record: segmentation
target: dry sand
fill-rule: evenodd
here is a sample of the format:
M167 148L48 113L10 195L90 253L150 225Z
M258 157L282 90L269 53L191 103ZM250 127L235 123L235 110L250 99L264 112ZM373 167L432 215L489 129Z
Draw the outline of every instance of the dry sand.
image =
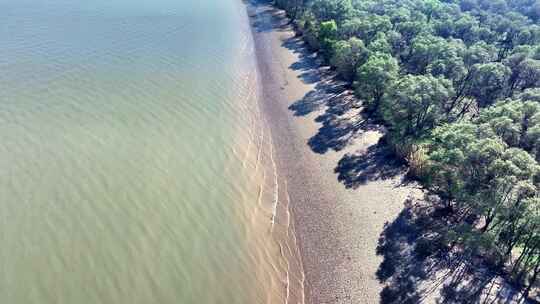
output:
M367 122L359 116L360 106L349 91L344 91L342 86L332 78L332 72L318 66L316 58L306 50L301 39L296 37L281 11L262 1L253 0L247 7L251 19L262 91L261 106L272 133L280 182L286 185L305 277L305 297L307 303L379 303L382 286L375 275L382 259L376 252L379 238L386 222L392 222L400 212L407 197L418 190L411 186L402 186L403 170L388 162L377 143L382 134L380 128Z

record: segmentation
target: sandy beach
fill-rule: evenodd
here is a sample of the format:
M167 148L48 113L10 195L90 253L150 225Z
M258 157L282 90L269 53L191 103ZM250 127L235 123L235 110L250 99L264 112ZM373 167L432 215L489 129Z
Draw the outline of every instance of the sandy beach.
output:
M383 258L377 254L377 247L386 223L393 221L403 208L405 199L417 190L411 185L403 186L404 169L386 157L378 142L383 133L379 126L371 124L360 115L361 105L339 81L335 80L332 72L319 65L316 58L305 47L301 38L296 37L283 13L266 2L255 0L247 4L253 32L262 91L262 109L272 133L282 189L286 189L289 200L305 277L305 303L378 303L383 286L379 281L376 274Z

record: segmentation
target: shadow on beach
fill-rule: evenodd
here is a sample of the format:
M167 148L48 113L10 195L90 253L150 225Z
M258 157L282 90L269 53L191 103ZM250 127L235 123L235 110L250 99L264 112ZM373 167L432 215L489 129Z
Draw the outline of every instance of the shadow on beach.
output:
M361 185L365 184L370 181L383 180L391 179L403 174L406 170L405 164L394 157L388 146L382 137L377 144L368 147L366 152L351 154L347 154L339 161L335 171L338 175L338 180L344 184L348 188L356 188Z
M271 7L273 3L271 0L249 0L248 2L255 7L262 5L266 6L264 13L265 18L270 18L270 20L256 20L251 23L252 28L261 33L265 32L282 31L286 31L290 30L290 24L283 16L282 12Z
M327 67L320 67L321 63L313 53L307 52L304 42L298 37L293 37L284 41L283 46L291 50L299 55L299 60L288 68L301 72L300 77L305 84L315 84L314 89L310 91L301 99L293 103L289 108L297 116L306 116L315 112L322 113L316 117L315 121L321 123L321 127L308 143L312 150L319 154L323 154L331 150L340 151L349 145L357 137L368 131L379 130L378 126L358 114L362 111L361 103L355 98L353 93L350 89L349 84L339 79L334 72Z
M376 278L383 288L379 295L381 304L404 303L516 303L519 296L501 277L492 265L487 265L478 254L449 246L447 241L448 227L457 223L434 198L426 197L418 200L407 199L402 210L395 219L386 223L379 237L376 248L368 248L371 254L376 254L383 259L376 273ZM299 56L298 60L287 67L298 72L299 79L305 84L309 84L312 89L288 107L296 117L308 116L320 124L319 130L306 142L311 150L318 154L341 151L340 159L334 171L337 175L337 179L346 188L355 189L374 181L389 180L401 176L401 185L408 183L406 165L394 157L384 138L384 129L362 112L362 102L355 98L349 84L339 79L331 69L323 66L315 53L309 51L301 37L294 36L282 41L282 46ZM269 1L250 0L255 6L262 4L263 15L252 24L256 32L263 33L273 31L289 31L292 25L283 17L283 12L271 7ZM349 147L355 148L356 152L342 151ZM331 247L328 256L335 255ZM335 265L324 265L330 269Z
M443 245L443 239L452 220L436 202L428 199L415 202L408 198L403 209L394 221L386 223L379 239L376 254L384 258L375 276L384 287L380 294L380 301L385 304L410 303L419 303L428 299L436 303L516 303L519 296L513 289L502 281L499 274L489 270L489 265L482 265L482 259L472 254L464 255ZM401 186L411 182L406 176L407 166L395 157L385 140L383 128L368 118L362 110L362 103L355 98L349 84L339 79L334 72L327 67L322 67L320 61L314 53L308 51L301 37L291 37L283 42L283 46L298 55L299 60L288 67L300 73L299 77L305 84L314 84L314 89L288 107L295 116L306 116L316 114L315 121L321 124L319 130L307 142L312 151L319 154L324 154L330 151L339 152L352 144L356 139L363 140L359 151L345 154L338 163L335 172L339 181L347 188L355 189L371 181L386 180L401 176ZM377 133L378 141L368 137Z
M414 201L409 198L405 203L405 207L394 221L387 223L380 237L376 253L384 258L376 274L379 281L385 286L380 295L382 304L419 303L429 298L429 302L446 303L518 303L520 294L502 281L498 273L490 270L490 266L484 264L483 259L473 253L453 250L444 245L443 239L452 220L442 207L437 208L437 202L432 199L427 198L423 200Z
M297 116L306 116L316 112L320 114L314 120L322 124L317 133L308 140L308 144L314 153L323 154L331 150L338 152L352 144L354 140L371 132L382 133L382 128L368 119L362 112L362 105L350 89L349 84L339 79L334 72L327 67L321 67L316 55L307 51L304 43L300 37L293 37L284 41L283 46L298 54L299 60L289 68L302 72L299 77L307 84L315 83L315 88L307 93L303 98L293 103L289 108ZM360 151L353 154L348 153L340 160L335 170L339 180L348 188L355 188L370 181L389 179L397 176L405 171L404 164L395 158L385 143L384 138L376 144L368 146L366 151Z
M308 51L302 37L295 36L284 40L281 45L299 56L299 60L289 66L290 69L301 72L300 77L303 82L307 84L313 84L322 81L321 70L325 68L321 67L321 62L315 53ZM326 85L338 85L338 82L332 82L326 81ZM320 89L326 88L326 86L324 86L314 90L314 93L323 91Z

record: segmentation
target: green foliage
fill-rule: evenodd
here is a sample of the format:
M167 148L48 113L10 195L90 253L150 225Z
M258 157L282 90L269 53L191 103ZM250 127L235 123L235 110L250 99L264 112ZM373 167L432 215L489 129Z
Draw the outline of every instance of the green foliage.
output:
M334 46L333 55L330 61L331 65L335 67L337 71L345 80L352 81L355 75L357 67L365 62L368 56L368 52L362 40L355 37L353 37L346 41L338 41Z
M298 17L304 12L304 0L275 0L274 3L279 7L285 10L286 11L288 16L294 21Z
M421 35L412 40L410 48L410 54L407 61L409 73L420 74L426 74L428 65L439 57L446 47L446 40L440 37L429 35Z
M293 17L299 16L304 39L330 63L341 77L352 82L356 94L369 114L381 119L388 128L388 140L395 153L406 160L427 189L439 195L457 221L449 227L443 238L447 245L459 245L464 254L489 256L502 264L511 265L512 276L517 283L524 284L524 295L528 294L540 273L540 100L540 0L310 0L275 0ZM419 244L416 249L420 253L430 254L431 244Z
M540 88L533 88L531 89L527 89L525 90L517 96L520 100L527 101L531 101L540 102Z
M465 123L463 124L447 124L436 129L433 133L433 139L430 147L429 160L431 167L428 185L450 204L454 204L454 208L464 210L483 222L483 231L489 231L490 225L494 225L501 217L506 216L523 200L534 196L536 191L533 178L540 172L540 168L534 159L524 150L517 148L509 147L503 140L481 125Z
M381 109L383 114L383 118L387 122L389 129L393 136L406 137L411 137L417 139L427 135L435 127L444 121L445 106L453 94L453 89L452 84L448 80L428 75L407 75L399 80L389 88Z
M430 172L427 176L427 183L433 191L449 204L461 198L465 181L462 177L461 167L466 161L468 150L468 146L479 138L479 132L478 127L470 123L458 123L456 124L446 124L434 130L429 149L430 151L428 159L430 167Z
M379 32L375 37L368 47L369 51L373 53L379 52L380 53L384 53L391 54L392 52L392 47L388 41L386 34L382 32Z
M493 107L491 107L482 112L478 120L479 123L490 127L493 132L503 140L508 146L520 148L528 152L540 161L540 102L518 99L516 100L508 100L500 102ZM526 93L522 94L522 98L527 98L531 91L527 91Z
M334 54L334 51L336 47L337 40L337 26L334 20L325 21L320 24L318 39L320 43L320 46L323 56L328 63Z
M530 88L538 87L540 84L540 61L535 59L529 58L525 58L515 65L516 66L511 66L512 76L510 84L510 89L512 92L517 90L520 91Z
M337 36L337 26L335 21L333 20L329 20L331 21L326 21L321 23L320 26L319 35L319 39L324 40L336 40Z
M495 103L499 98L503 97L506 89L506 84L509 78L511 72L509 68L502 64L497 62L492 63L478 64L473 67L473 76L471 80L471 89L470 93L478 102L479 106L483 107Z
M463 55L463 60L465 65L469 68L476 64L483 64L491 62L495 60L496 56L496 49L495 47L484 42L477 42L466 49Z
M366 63L361 66L358 70L355 85L355 89L356 95L362 99L368 110L375 111L378 107L386 91L388 86L392 84L398 77L399 67L396 59L389 54L383 53L375 53L369 57Z
M341 21L349 18L353 12L352 4L350 0L313 0L310 4L310 12L314 14L317 19L323 22L333 20Z

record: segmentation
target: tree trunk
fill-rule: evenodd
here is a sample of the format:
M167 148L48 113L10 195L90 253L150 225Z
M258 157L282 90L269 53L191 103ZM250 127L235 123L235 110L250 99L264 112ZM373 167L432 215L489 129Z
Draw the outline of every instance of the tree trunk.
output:
M529 283L525 290L524 291L522 297L522 299L526 300L527 299L532 288L536 282L538 275L540 272L540 261L537 261L535 266L533 275L529 281Z

